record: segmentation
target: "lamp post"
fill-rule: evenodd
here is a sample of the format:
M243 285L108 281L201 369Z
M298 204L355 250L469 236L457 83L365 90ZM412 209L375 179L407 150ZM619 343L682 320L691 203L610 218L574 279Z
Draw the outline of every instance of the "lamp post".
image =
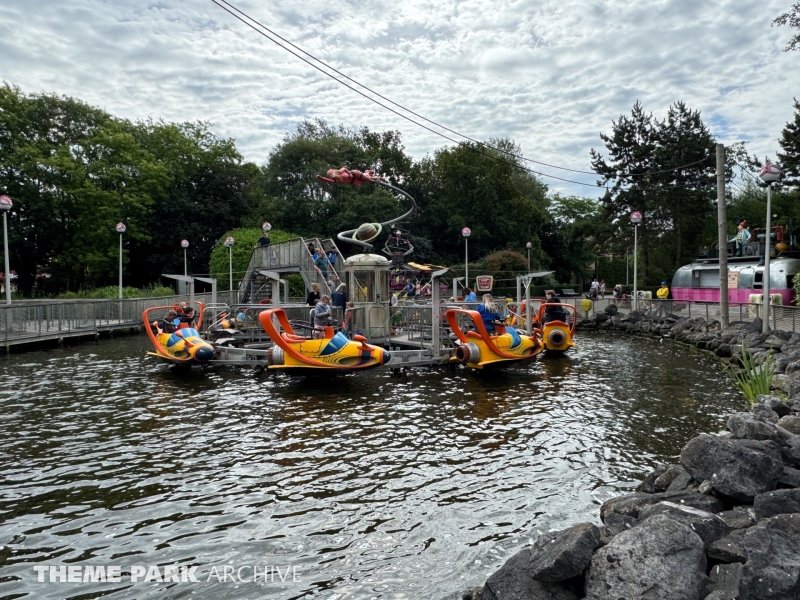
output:
M638 227L642 220L642 216L640 212L636 211L630 214L630 220L634 227L635 232L634 241L634 255L633 278L633 287L632 310L637 311L637 299L638 301L637 285L638 245Z
M464 227L461 232L465 240L465 287L469 287L468 266L468 239L471 233L470 227Z
M228 236L223 245L229 249L229 275L230 291L233 292L232 275L232 246L234 245L235 241L234 237Z
M771 186L772 182L777 181L780 175L780 169L778 165L767 162L761 170L759 176L767 185L766 229L765 242L765 252L763 278L763 287L764 297L763 299L764 311L762 327L762 333L767 333L769 329L770 284L770 256L771 234Z
M119 299L123 299L123 235L126 230L126 225L120 221L116 226L116 230L120 235L119 258Z
M630 247L626 247L626 286L629 285L629 263Z
M0 209L3 213L4 233L4 249L5 271L4 278L6 298L6 304L11 305L11 276L9 262L8 235L7 230L7 215L10 211L13 205L11 198L4 195L0 197Z
M187 248L188 248L190 244L189 244L188 240L184 239L181 241L181 245L184 251L184 276L188 276L187 261Z
M527 268L529 274L531 270L530 265L530 252L532 245L530 241L526 243L527 253Z

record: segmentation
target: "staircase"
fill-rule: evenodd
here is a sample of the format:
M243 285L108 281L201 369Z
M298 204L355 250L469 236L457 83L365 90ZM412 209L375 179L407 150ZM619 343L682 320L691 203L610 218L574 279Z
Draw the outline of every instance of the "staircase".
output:
M270 271L283 274L299 273L304 281L307 291L310 291L313 283L318 283L322 295L330 295L332 291L327 282L315 267L312 254L308 249L309 243L327 252L336 248L338 255L334 265L328 264L328 278L336 277L341 278L340 273L343 273L344 261L338 248L332 239L321 240L316 238L298 238L290 241L272 244L266 247L256 247L253 251L246 273L239 285L238 296L240 303L255 304L268 297L271 291L267 278L259 271Z

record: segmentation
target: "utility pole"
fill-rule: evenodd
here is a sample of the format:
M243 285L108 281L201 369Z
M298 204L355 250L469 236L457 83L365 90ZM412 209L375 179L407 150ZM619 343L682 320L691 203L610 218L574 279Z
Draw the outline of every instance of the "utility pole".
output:
M725 186L725 152L724 145L720 143L716 145L717 202L718 208L718 244L720 303L720 320L722 328L726 328L729 323L728 267L727 256L727 228Z

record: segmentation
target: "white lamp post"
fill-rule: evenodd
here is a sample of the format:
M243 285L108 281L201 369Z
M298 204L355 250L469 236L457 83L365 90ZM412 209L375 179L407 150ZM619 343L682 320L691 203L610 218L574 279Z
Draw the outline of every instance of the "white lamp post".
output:
M7 196L0 196L0 209L3 213L4 231L4 245L5 273L4 278L6 297L6 304L11 305L11 276L9 262L8 235L7 230L7 215L10 211L13 205L11 198Z
M637 302L638 298L637 285L638 247L638 227L642 220L642 215L637 211L630 214L630 222L633 224L635 229L634 246L634 256L633 279L633 287L632 310L637 311Z
M262 226L262 230L266 232L269 232L272 228L271 224L268 222L264 222Z
M229 249L229 275L230 291L233 291L232 276L232 246L234 245L235 241L234 237L228 236L223 245Z
M765 246L765 253L763 277L763 300L764 310L762 328L762 333L767 333L769 329L770 286L770 257L771 235L771 183L778 180L781 172L778 165L767 162L761 170L759 176L767 185L767 204Z
M184 239L181 241L181 245L184 251L184 276L188 276L187 263L187 248L188 248L190 244L189 244L188 240Z
M471 229L467 227L464 227L461 232L465 240L465 287L469 287L468 266L468 239L471 233Z
M527 253L527 268L529 274L531 270L530 265L530 252L532 245L531 241L526 243Z
M119 258L119 299L123 299L123 235L126 230L126 225L120 221L116 226L116 230L120 235Z

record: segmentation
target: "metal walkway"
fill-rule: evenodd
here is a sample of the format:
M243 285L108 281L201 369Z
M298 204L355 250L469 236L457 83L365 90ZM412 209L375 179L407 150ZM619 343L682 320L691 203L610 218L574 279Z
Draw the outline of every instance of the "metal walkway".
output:
M240 283L238 301L242 303L254 304L269 296L270 289L268 278L260 271L269 271L275 273L296 273L301 275L308 291L314 282L320 286L320 293L330 295L332 291L327 280L341 280L340 274L344 271L344 261L341 253L332 239L302 238L292 240L254 249L246 272ZM314 264L313 256L307 247L312 244L317 248L322 248L326 254L335 248L337 254L336 262L328 265L328 279L322 276Z

